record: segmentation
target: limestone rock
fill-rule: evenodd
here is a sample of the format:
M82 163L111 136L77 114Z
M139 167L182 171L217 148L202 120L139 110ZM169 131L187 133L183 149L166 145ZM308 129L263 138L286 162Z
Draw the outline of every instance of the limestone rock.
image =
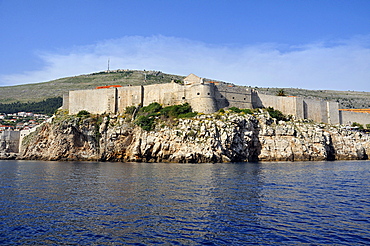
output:
M159 123L154 131L145 131L138 127L128 123L120 116L106 117L99 123L96 119L88 118L83 120L72 117L68 119L45 124L34 133L25 138L19 158L24 159L59 160L79 160L159 162L201 163L208 162L272 161L304 161L337 160L367 159L370 154L370 135L346 130L327 125L299 121L277 122L265 114L261 113L256 116L230 113L221 115L216 114L210 115L201 115L191 119L178 119L176 123L165 122Z

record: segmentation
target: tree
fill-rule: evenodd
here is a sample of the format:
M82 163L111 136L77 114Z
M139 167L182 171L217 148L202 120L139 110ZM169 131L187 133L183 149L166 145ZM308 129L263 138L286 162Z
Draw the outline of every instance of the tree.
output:
M279 96L286 96L286 94L284 90L285 89L279 89L276 95Z
M10 113L25 112L29 112L45 114L52 115L61 105L62 107L62 101L63 101L61 97L58 97L54 98L49 98L44 100L40 102L33 102L23 103L17 102L8 104L4 104L0 103L0 112L9 114Z

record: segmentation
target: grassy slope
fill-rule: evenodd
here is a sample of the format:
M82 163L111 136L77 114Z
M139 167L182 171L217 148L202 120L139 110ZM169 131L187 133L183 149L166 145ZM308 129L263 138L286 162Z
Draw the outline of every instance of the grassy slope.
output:
M142 71L132 70L128 71L105 73L104 72L86 75L63 78L47 82L14 86L0 87L0 103L25 102L36 102L48 98L61 96L71 90L88 89L94 88L98 86L111 85L140 85L144 80L144 72ZM157 71L147 71L147 84L162 83L169 83L173 79L181 79L185 77L181 76L165 74Z
M21 85L15 86L0 87L0 103L25 102L37 102L48 98L61 96L70 90L89 89L99 86L116 84L121 85L140 85L144 79L144 72L136 70L123 71L107 73L103 72L64 78L42 83ZM284 88L287 95L314 98L318 98L327 100L338 101L341 108L370 108L370 92L338 91L316 90L309 90L289 88ZM185 78L183 76L171 75L156 71L146 71L147 77L147 84L164 83L168 83L173 79L177 80ZM280 88L255 88L261 93L275 95Z

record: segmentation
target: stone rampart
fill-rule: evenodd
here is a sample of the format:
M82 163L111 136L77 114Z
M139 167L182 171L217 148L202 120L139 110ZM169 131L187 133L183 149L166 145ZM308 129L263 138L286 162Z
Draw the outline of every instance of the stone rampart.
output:
M256 108L261 107L272 107L275 109L279 110L285 114L288 115L293 115L297 117L298 118L305 118L304 114L303 99L298 97L285 97L269 95L255 93L254 96L259 98L257 99L252 100L257 103Z
M214 92L216 101L217 109L232 107L247 108L253 108L252 101L251 91L252 90L241 87L234 86L229 84L219 83L214 85L216 86L215 87Z
M120 87L113 90L117 90L117 110L119 113L123 113L126 107L129 106L137 106L143 103L142 98L143 91L141 86L129 86L125 87Z
M311 119L315 121L315 122L319 122L328 123L328 119L327 102L322 100L304 99L304 104L303 102L304 108L304 118L307 119Z
M125 108L129 106L136 106L141 105L146 106L153 102L157 102L165 106L185 103L189 103L195 111L202 113L212 113L221 108L230 107L251 108L252 106L250 89L246 89L239 87L234 87L219 85L217 86L212 83L196 83L185 85L175 83L161 84L139 86L130 86L114 88L86 90L70 91L69 96L63 99L69 102L63 104L63 108L68 107L70 114L76 114L83 109L95 114L104 113L120 113L124 112Z
M186 96L188 96L190 100L188 101L189 103L192 107L194 111L205 113L207 114L216 112L218 110L217 105L215 98L215 89L213 84L195 84L190 86L189 86L186 91L190 94Z
M293 115L298 118L311 119L318 122L331 123L335 124L339 123L339 116L337 103L319 100L305 99L298 97L284 97L260 94L252 90L224 83L213 83L204 82L200 83L189 83L185 85L174 83L139 86L130 86L114 88L72 91L65 98L69 102L62 107L69 106L69 114L76 114L82 110L86 110L92 113L98 114L105 113L123 113L128 106L136 106L141 105L146 106L153 102L157 102L165 106L185 103L189 103L195 111L202 113L212 113L222 108L238 107L239 108L251 108L272 107L281 111L287 115Z
M19 145L20 135L20 131L4 131L0 133L0 152L14 153L18 153L19 151Z
M154 102L157 102L165 106L184 103L190 98L186 98L186 94L185 88L189 88L175 83L170 83L168 84L157 84L144 86L144 106L146 106Z
M298 97L289 97L268 95L262 94L258 94L258 92L252 92L252 99L253 105L255 108L268 107L272 107L282 112L287 115L292 115L298 118L305 119L310 119L314 121L319 122L334 124L340 124L338 104L339 103L335 102L326 101L322 100L306 99Z
M339 108L339 104L336 102L328 101L327 103L328 121L329 124L335 124L333 125L340 124L341 124L340 119Z
M366 126L366 124L370 124L370 114L366 113L353 112L349 111L344 111L340 110L339 113L340 111L339 117L340 115L340 124L348 125L352 125L354 122L362 124L364 126Z
M69 94L64 94L63 97L63 103L61 109L66 110L70 109L69 108Z
M272 107L283 112L285 115L291 115L301 119L309 119L319 122L334 124L343 124L349 121L365 124L369 124L368 115L362 113L344 112L339 116L338 103L321 100L307 99L299 97L289 97L260 94L256 91L246 88L220 82L206 82L194 74L190 74L184 81L184 85L176 83L161 84L100 89L70 91L69 95L64 97L63 109L69 108L69 114L76 114L83 109L95 114L108 113L123 113L128 106L146 106L153 102L157 102L165 106L185 103L189 103L195 111L202 113L212 113L222 108L238 107L239 108L255 108Z
M116 88L109 88L105 89L95 89L85 90L69 91L69 114L76 114L82 110L86 110L90 112L95 114L108 113L114 113L117 111L116 104L117 100L116 99Z

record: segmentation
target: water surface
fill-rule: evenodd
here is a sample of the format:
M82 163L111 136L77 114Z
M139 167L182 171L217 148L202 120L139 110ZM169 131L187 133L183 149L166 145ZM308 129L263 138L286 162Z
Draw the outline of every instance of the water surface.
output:
M174 245L242 245L248 244L263 245L324 245L328 244L347 245L370 245L370 189L370 161L329 162L195 164L68 162L9 161L0 161L0 245L58 245L62 244L87 245L151 245L155 244Z

